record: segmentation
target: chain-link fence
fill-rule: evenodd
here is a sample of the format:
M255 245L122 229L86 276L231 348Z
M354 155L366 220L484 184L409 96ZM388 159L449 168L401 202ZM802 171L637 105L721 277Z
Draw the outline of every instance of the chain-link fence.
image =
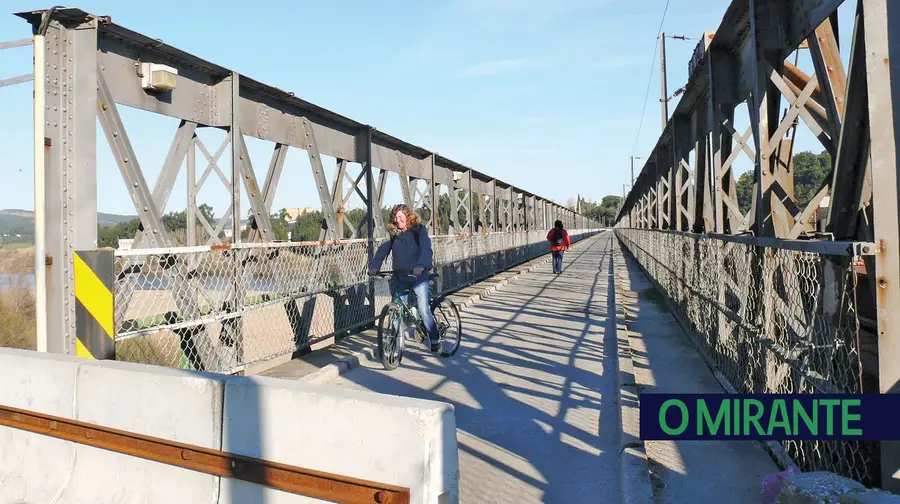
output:
M365 239L326 243L245 244L226 247L204 247L122 250L116 251L115 296L116 356L118 360L227 373L239 371L247 365L307 350L313 345L353 332L371 324L391 297L387 280L371 280L367 277L368 243ZM435 271L441 274L436 286L439 292L452 291L549 252L545 231L432 237ZM573 229L571 235L573 242L597 232ZM381 269L390 270L392 261L389 255Z
M784 394L829 393L856 394L863 392L863 368L860 356L860 326L856 298L858 280L856 267L860 260L849 246L844 252L838 247L820 247L820 251L803 251L816 246L787 248L762 245L764 239L715 237L666 231L630 229L616 229L616 235L674 307L702 355L739 393L763 393ZM804 470L827 470L849 477L869 486L878 486L880 477L878 443L862 441L787 441L780 442L798 467Z

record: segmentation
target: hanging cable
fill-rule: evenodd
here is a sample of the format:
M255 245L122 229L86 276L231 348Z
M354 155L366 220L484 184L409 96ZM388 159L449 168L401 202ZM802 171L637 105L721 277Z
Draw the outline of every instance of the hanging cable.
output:
M656 60L658 44L654 44L654 50L653 57L651 62L650 73L646 90L645 98L638 130L632 152L636 149L639 138L641 132L644 119L648 100L650 87L652 83L653 70ZM664 23L667 12L669 6L670 0L667 0L664 9L659 27L657 33L657 39L662 31L662 27Z

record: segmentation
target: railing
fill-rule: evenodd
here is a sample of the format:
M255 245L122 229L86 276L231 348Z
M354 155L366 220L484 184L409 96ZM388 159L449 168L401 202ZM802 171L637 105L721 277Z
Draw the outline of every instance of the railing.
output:
M737 393L831 393L856 394L871 391L867 379L861 357L860 320L857 308L858 263L869 244L842 242L808 242L620 228L615 233L669 302L698 349L723 382ZM879 444L865 441L781 441L782 447L802 471L829 470L873 487L879 485Z
M117 360L228 373L239 371L252 364L307 350L313 345L369 326L389 299L389 288L386 280L372 281L366 275L369 242L362 239L330 242L251 244L163 249L120 250L115 252L115 355ZM437 290L442 293L452 291L549 252L546 231L432 237L435 269L440 275ZM586 230L571 230L573 242L598 232ZM392 267L389 256L383 269Z
M396 486L278 463L267 460L140 434L58 416L0 405L0 426L13 428L61 440L68 441L224 478L232 478L303 496L331 501L362 504L389 503L410 503L410 488Z

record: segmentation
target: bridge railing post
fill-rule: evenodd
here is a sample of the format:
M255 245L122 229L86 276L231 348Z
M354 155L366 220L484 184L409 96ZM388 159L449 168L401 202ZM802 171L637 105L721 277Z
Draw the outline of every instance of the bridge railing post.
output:
M875 270L877 286L876 301L879 374L880 392L886 394L900 393L900 313L896 308L900 302L900 227L896 217L898 213L898 185L900 181L900 158L897 153L898 141L896 119L900 110L900 82L896 79L900 64L900 11L895 3L882 0L861 0L860 5L864 41L870 139L873 200L875 214L874 229L876 243ZM882 489L900 493L900 441L881 441L881 465Z
M115 271L114 249L107 248L98 250L74 251L72 264L74 283L75 311L75 337L76 356L85 358L101 360L116 360L115 341L116 330L115 321Z

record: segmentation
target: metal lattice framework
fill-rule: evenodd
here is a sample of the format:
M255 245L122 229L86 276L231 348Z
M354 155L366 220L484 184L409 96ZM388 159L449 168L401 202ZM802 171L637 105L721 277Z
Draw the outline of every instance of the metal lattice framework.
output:
M97 126L98 119L140 221L131 252L116 255L115 311L121 316L132 312L148 281L172 304L138 317L142 325L131 319L117 321L117 338L147 336L151 329L175 333L186 367L231 372L259 359L242 355L249 352L264 357L299 350L309 339L354 327L369 319L353 315L351 324L335 323L307 337L270 351L239 344L242 318L251 308L279 302L288 322L287 341L300 331L296 326L304 299L315 297L322 287L309 284L310 277L324 282L344 291L363 292L369 318L376 300L373 288L361 289L359 276L378 241L388 236L382 214L388 179L398 181L404 203L420 211L436 243L467 250L462 256L454 254L456 276L471 281L488 270L462 264L484 260L498 268L539 254L534 238L559 218L576 235L597 225L578 213L430 151L303 100L291 93L262 83L111 22L110 17L94 15L72 7L19 13L32 27L33 39L4 43L0 49L34 44L35 73L0 81L0 87L34 79L36 139L36 263L39 350L75 354L74 251L97 249ZM276 244L271 217L273 201L289 155L298 148L306 152L324 218L318 242ZM151 186L120 114L121 105L179 120L157 179ZM181 170L187 170L186 247L178 246L162 220ZM203 214L197 194L203 187L220 182L232 197L224 216L214 223ZM144 89L145 64L164 65L177 71L175 88L165 91ZM264 179L258 177L247 145L249 137L269 142L274 146ZM347 216L348 202L356 196L366 215L355 223ZM198 133L205 128L226 133L220 145L202 141ZM205 356L210 365L201 363L201 354L210 352L216 339L235 351ZM249 209L251 231L243 238L241 219ZM449 210L439 205L442 190L449 196ZM229 231L234 241L223 244L223 232ZM260 277L270 280L264 289L258 288ZM494 237L500 232L511 236L507 241Z
M684 94L623 204L617 219L617 235L673 302L682 303L678 315L694 329L709 356L722 351L720 340L735 332L732 322L743 328L728 360L713 363L722 372L730 369L738 391L796 390L778 380L826 380L829 386L799 387L803 392L826 389L857 394L870 374L883 394L900 392L900 321L896 307L900 301L900 235L898 225L898 165L895 127L900 89L900 5L892 0L857 0L848 70L840 60L837 11L843 0L733 0L715 34L707 34L697 48ZM900 452L894 442L881 442L880 460L860 462L860 452L846 446L824 451L804 442L787 448L806 467L826 467L873 482L878 480L878 462L884 488L900 489ZM797 204L794 192L793 134L801 121L832 157L831 172L805 207ZM797 361L804 348L821 344L841 347L842 370L817 376L815 367ZM754 165L750 212L742 212L738 202L734 171L734 161L745 154ZM779 356L793 367L791 373L745 365L765 363L773 353L758 342L773 340L785 346ZM801 47L808 48L815 74L807 75L787 58ZM741 103L747 107L751 125L743 133L734 128L734 112ZM672 262L668 247L677 247L696 264ZM833 324L842 316L851 318L852 338ZM715 314L692 308L700 297L719 311ZM867 346L877 348L874 359L858 356ZM853 463L838 462L837 452L853 455ZM723 371L723 362L743 363ZM734 235L746 246L738 251ZM778 376L760 377L770 371Z

